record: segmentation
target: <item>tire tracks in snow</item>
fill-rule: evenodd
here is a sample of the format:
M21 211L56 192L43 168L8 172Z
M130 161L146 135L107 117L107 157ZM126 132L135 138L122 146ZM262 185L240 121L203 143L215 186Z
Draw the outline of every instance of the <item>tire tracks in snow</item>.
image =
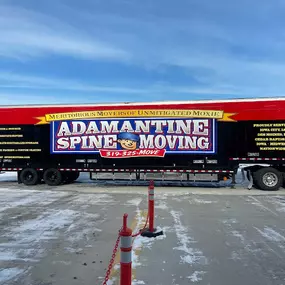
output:
M206 271L200 271L194 270L195 266L207 265L208 261L201 250L191 245L198 242L194 240L194 238L189 235L190 229L182 224L181 218L183 214L179 211L170 210L170 213L173 218L174 222L174 229L178 242L177 246L173 247L173 250L177 250L183 252L180 256L180 264L189 264L193 270L192 275L186 277L192 282L201 282Z

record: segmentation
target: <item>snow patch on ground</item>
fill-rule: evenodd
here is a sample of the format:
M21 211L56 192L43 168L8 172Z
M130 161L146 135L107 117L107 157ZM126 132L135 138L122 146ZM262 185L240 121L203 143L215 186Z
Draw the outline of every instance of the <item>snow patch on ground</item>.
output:
M240 260L242 259L239 253L238 253L234 251L234 252L231 253L231 259L235 261Z
M275 196L271 197L266 197L267 201L268 201L275 205L276 207L277 205L276 210L279 212L285 212L285 197L283 196Z
M184 226L182 224L181 219L182 213L177 211L172 211L170 212L174 220L174 227L178 241L179 245L180 246L172 248L181 251L185 254L184 255L180 257L182 263L187 263L192 265L197 263L200 264L207 264L207 260L205 256L203 255L202 251L196 248L194 248L190 247L191 243L196 243L196 241L192 238L189 235L188 229Z
M19 278L23 272L28 272L32 265L47 255L49 249L45 246L52 240L55 241L54 246L62 246L69 245L63 249L66 251L76 253L84 250L78 247L78 241L84 246L90 245L90 240L101 231L99 225L104 222L104 217L98 214L88 213L79 206L83 205L92 206L97 204L101 205L113 201L112 196L107 194L91 195L80 194L82 195L71 194L68 192L45 191L9 189L0 188L0 207L1 215L5 218L1 229L0 240L0 262L22 264L20 269L15 268L0 270L0 281L5 280ZM58 205L66 204L68 208L58 209ZM59 264L66 262L58 260ZM78 210L73 210L76 205ZM56 203L51 206L48 206L52 203ZM53 209L54 205L57 208Z
M161 240L165 238L167 236L164 234L159 236L158 236L155 238L142 237L141 235L140 235L134 239L133 244L133 264L135 264L134 267L141 265L138 261L138 257L136 253L136 250L143 248L146 248L151 249L152 246L155 241ZM158 232L161 231L165 232L164 228L156 227L156 228Z
M8 280L14 279L16 281L19 277L19 276L26 270L15 267L13 268L7 268L0 270L0 283L10 281Z
M265 238L270 241L279 242L283 242L285 241L285 237L273 229L269 227L266 227L262 230L261 230L256 227L254 228Z
M182 202L183 199L177 197L173 197L172 200L178 202Z
M52 264L59 264L70 265L71 263L71 261L66 262L68 261L53 261Z
M203 200L204 199L193 198L192 202L190 199L189 203L192 204L208 204L217 203L217 201Z
M240 260L244 260L244 257L249 254L251 255L259 253L262 251L256 244L254 240L247 241L245 236L247 232L242 232L233 228L233 225L238 224L237 220L233 219L226 219L228 220L223 220L222 223L227 227L227 231L226 232L238 239L242 245L240 248L235 251L231 252L230 259L234 260L235 261ZM232 248L232 244L229 242L225 242L226 246Z
M0 173L0 181L3 182L17 181L17 172L4 172Z
M76 219L76 218L80 216L80 212L78 212L71 210L67 209L65 210L48 210L47 214L41 215L34 219L25 221L21 224L11 230L9 236L12 234L12 238L21 244L34 243L40 242L45 240L54 239L56 238L55 233L56 230L59 230L65 227Z
M132 280L132 285L141 285L145 284L145 282L141 280L137 280L136 279Z
M97 228L93 228L93 231L96 232L102 232L102 229Z
M200 276L204 274L207 272L201 271L195 271L192 275L187 277L189 279L190 279L191 282L198 282L202 280L202 276Z
M167 200L168 198L168 194L166 193L155 193L155 198L156 202L158 200Z
M142 201L142 198L133 198L135 199L128 200L126 203L126 204L131 205L137 206L138 207Z
M239 231L235 230L230 232L232 233L231 234L236 237L240 239L243 244L245 242L245 238L244 237Z
M168 206L167 206L166 202L162 201L158 201L157 203L156 201L155 208L156 209L168 210Z
M227 219L222 221L222 222L228 229L227 233L228 232L233 236L239 239L240 240L242 244L247 245L245 238L241 232L237 230L234 230L232 225L234 225L238 223L236 219L232 218L233 219Z
M74 220L74 221L65 232L65 233L69 233L67 235L67 240L71 242L71 243L75 243L80 240L84 240L88 242L89 240L89 234L91 231L95 231L100 232L101 230L96 228L100 215L98 214L85 213L84 216L84 221L78 216L76 216L80 218ZM88 224L88 227L84 226Z
M82 254L83 252L83 248L76 248L68 247L64 247L64 250L70 253L78 253Z
M253 205L255 205L261 208L266 211L271 212L273 215L278 216L278 214L274 211L273 211L269 208L262 204L262 202L255 197L254 196L250 196L248 197L252 200L251 203Z
M41 215L33 219L25 220L4 229L0 239L10 241L5 243L0 243L0 260L11 261L19 260L24 261L36 262L46 254L44 247L44 244L50 240L57 239L60 234L63 233L67 236L66 240L70 242L71 244L76 242L85 238L87 241L89 235L93 230L92 226L95 226L99 216L98 214L88 214L81 211L76 211L68 209L63 210L47 210ZM70 252L75 250L71 247L66 247L65 249Z
M239 222L235 219L233 218L232 218L231 219L227 219L222 221L223 224L235 224Z
M107 194L80 194L82 195L75 196L72 201L69 202L70 204L75 205L79 205L84 208L95 205L114 205L115 201L111 195Z
M106 284L108 285L112 285L116 283L115 282L117 278L112 278L108 280Z
M161 240L165 238L167 236L164 234L163 235L153 238L143 237L140 235L134 238L133 242L132 253L132 267L135 268L142 265L139 261L139 256L138 252L143 248L146 248L151 249L152 246L155 241ZM144 226L145 222L145 218L141 213L141 212L138 208L136 217L137 221L137 225L133 232L134 233L136 233ZM161 227L156 227L158 232L159 231L163 230L163 234L164 232L165 234L165 230L160 228Z
M32 252L28 249L18 249L13 250L12 248L9 252L10 247L6 247L9 249L5 251L5 246L3 247L1 243L0 248L0 261L11 261L18 262L16 261L27 262L38 262L38 259L28 258L24 257L28 255L31 256L32 256ZM37 255L39 252L35 250L34 251Z
M8 242L0 244L0 261L13 261L36 262L45 255L44 243L50 240L57 238L59 231L70 225L75 219L81 215L81 213L66 209L58 211L54 210L50 210L39 216L33 219L25 220L4 229L1 235L1 240L7 240Z
M28 206L32 205L41 206L45 206L50 204L61 198L68 196L68 193L60 192L44 191L22 190L8 189L0 188L0 212L4 212L11 208L15 208L19 206ZM9 192L9 194L6 193Z

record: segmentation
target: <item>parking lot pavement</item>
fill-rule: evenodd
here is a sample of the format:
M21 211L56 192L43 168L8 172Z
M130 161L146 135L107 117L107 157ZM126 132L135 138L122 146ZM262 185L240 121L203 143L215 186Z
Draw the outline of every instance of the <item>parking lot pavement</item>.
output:
M285 253L285 197L281 196L207 195L192 195L188 195L160 197L156 203L157 222L165 230L165 235L156 241L140 241L147 242L140 255L141 264L136 269L135 284L177 284L181 285L194 283L210 285L271 284L285 284L285 269L284 265Z
M101 284L107 266L111 255L117 233L120 227L123 213L128 212L130 221L135 227L135 217L138 205L145 207L143 199L137 195L120 196L115 194L79 194L71 192L5 189L0 190L0 284L15 284L36 285L59 284Z
M156 217L155 224L164 231L164 235L154 239L138 237L133 241L133 284L180 284L230 285L241 284L285 284L285 269L283 263L285 256L285 200L284 191L273 192L221 189L200 189L172 187L168 188L156 187ZM7 182L0 184L0 284L14 285L102 284L103 280L120 226L123 213L129 213L129 225L136 231L142 227L145 221L147 204L145 187L126 186L122 187L93 187L84 183L52 188L41 185L31 189ZM118 263L119 257L118 253L108 284L118 284L119 268Z

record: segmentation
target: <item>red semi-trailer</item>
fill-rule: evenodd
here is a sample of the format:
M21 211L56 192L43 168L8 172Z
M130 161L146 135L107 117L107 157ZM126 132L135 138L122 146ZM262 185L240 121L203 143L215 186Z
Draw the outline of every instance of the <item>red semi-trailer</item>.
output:
M76 105L4 106L0 108L0 147L1 171L18 171L18 182L28 185L34 185L42 181L49 185L56 185L76 180L81 172L89 172L91 179L97 179L101 173L111 173L116 178L125 177L136 180L153 178L167 180L171 180L174 176L182 181L197 180L205 173L210 180L220 180L230 176L235 184L235 175L241 163L247 164L246 170L249 178L256 187L266 190L277 190L283 183L285 152L285 98L268 98L264 99L243 99L237 100L129 103Z

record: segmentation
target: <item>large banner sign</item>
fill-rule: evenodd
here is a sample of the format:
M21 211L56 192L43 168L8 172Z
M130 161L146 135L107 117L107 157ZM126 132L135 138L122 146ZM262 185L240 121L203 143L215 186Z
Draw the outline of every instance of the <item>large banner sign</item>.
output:
M143 157L163 157L168 153L196 153L198 154L215 153L216 148L215 144L216 132L215 126L216 120L212 118L162 118L124 118L104 119L62 120L64 121L55 120L51 122L51 153L100 153L101 157L112 158Z
M130 109L128 110L114 110L92 111L71 112L47 114L42 117L37 117L37 125L42 124L48 124L54 121L73 120L86 119L98 119L125 118L213 118L219 121L233 122L235 120L231 117L236 113L227 113L223 111L219 110L212 110L172 109L149 109L145 110L137 109Z

